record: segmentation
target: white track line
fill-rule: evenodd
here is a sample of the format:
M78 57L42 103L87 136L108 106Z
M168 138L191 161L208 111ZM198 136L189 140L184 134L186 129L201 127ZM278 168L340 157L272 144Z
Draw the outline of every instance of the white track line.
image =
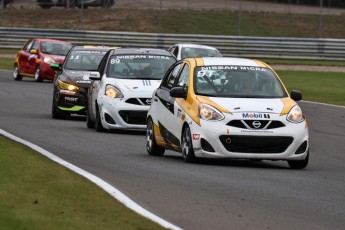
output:
M307 101L302 100L301 102L303 102L313 104L321 105L334 107L338 108L342 108L345 109L345 106L336 105L332 104L322 103L317 102Z
M168 229L177 230L182 230L181 228L176 226L169 222L159 217L140 206L124 194L114 187L100 178L74 165L69 163L44 149L34 144L24 140L5 131L0 128L0 134L8 138L25 145L43 155L63 166L69 169L86 178L104 190L117 200L123 204L130 209L141 215L162 226Z

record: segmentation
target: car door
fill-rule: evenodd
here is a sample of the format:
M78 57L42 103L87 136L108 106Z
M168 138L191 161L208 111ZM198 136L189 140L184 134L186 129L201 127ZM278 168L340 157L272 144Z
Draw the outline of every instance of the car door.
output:
M170 148L174 148L180 147L179 140L171 131L169 127L171 127L171 122L174 122L175 117L174 116L174 106L170 94L170 90L174 85L182 64L183 63L179 62L174 64L172 68L168 72L161 85L155 92L153 99L156 106L156 113L158 125L160 129L161 134L165 142Z
M28 62L30 54L30 52L29 52L35 40L33 39L31 40L30 40L25 44L23 48L20 52L18 56L18 61L20 72L21 73L28 74L28 67L29 63Z
M167 128L172 132L174 136L178 137L180 140L181 136L182 128L186 114L186 111L183 110L180 105L176 102L177 98L173 97L170 97L170 104L173 105L173 116L172 120L167 123ZM190 69L188 63L184 63L184 64L181 68L181 70L178 75L173 87L182 87L187 95L188 92L189 80ZM178 100L183 104L185 103L185 98L179 98Z
M106 72L107 65L108 59L110 55L110 51L108 51L103 58L99 65L98 71L100 75L101 79L99 80L93 80L90 85L88 91L88 110L87 110L90 114L90 118L94 120L95 120L96 114L96 101L98 97L99 92L101 89L101 80L103 76Z
M27 69L27 73L30 74L34 74L37 64L38 62L39 64L39 55L38 51L39 47L39 41L37 40L33 40L32 46L30 47L28 52L29 52ZM31 52L32 51L34 52Z

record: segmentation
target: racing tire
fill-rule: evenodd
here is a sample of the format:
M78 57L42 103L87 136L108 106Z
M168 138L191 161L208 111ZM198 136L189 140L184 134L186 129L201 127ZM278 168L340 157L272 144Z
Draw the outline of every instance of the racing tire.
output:
M18 64L15 64L14 67L13 72L13 76L15 81L21 81L23 76L19 74L19 68Z
M184 160L187 163L192 163L196 161L196 158L194 153L192 141L190 129L187 125L183 130L181 144L181 148Z
M146 148L149 155L156 156L161 156L164 154L165 150L165 149L160 146L157 145L154 133L154 126L152 118L150 117L147 122L146 135Z
M55 97L56 93L55 95L55 91L54 89L54 94L52 104L52 118L55 119L65 119L67 118L67 114L65 114L57 110L56 102Z
M288 166L289 164L290 168L295 169L303 169L307 167L309 160L309 149L306 157L306 158L302 160L294 160L288 161Z
M36 82L42 82L43 80L40 75L41 71L40 70L40 66L38 65L35 70L34 77Z
M95 130L98 132L104 132L108 131L103 127L101 120L100 114L97 104L96 105L96 111L95 126Z
M86 118L87 128L92 129L96 128L95 127L95 122L91 120L90 115L89 107L87 107L87 111Z

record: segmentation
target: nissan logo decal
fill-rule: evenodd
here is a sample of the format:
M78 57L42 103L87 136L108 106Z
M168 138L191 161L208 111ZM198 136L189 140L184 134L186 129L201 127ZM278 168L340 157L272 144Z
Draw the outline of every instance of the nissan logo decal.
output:
M254 121L252 124L254 128L258 129L259 127L260 129L261 123L258 121Z
M150 98L146 100L146 103L149 105L151 105L152 99Z

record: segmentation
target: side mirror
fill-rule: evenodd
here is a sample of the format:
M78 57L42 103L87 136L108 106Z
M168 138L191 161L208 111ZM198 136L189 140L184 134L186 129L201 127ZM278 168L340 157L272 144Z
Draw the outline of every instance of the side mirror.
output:
M291 98L295 101L299 101L302 100L302 96L301 92L300 92L296 90L292 90L290 94Z
M57 71L61 71L62 69L62 65L58 63L52 63L51 65L50 63L50 67L54 70Z
M29 52L32 54L37 54L37 50L35 49L31 49Z
M171 97L180 98L185 98L187 97L187 93L185 92L184 88L180 87L175 87L171 89L170 94Z
M90 73L89 78L91 80L101 80L100 73L98 72L92 72L94 73Z

